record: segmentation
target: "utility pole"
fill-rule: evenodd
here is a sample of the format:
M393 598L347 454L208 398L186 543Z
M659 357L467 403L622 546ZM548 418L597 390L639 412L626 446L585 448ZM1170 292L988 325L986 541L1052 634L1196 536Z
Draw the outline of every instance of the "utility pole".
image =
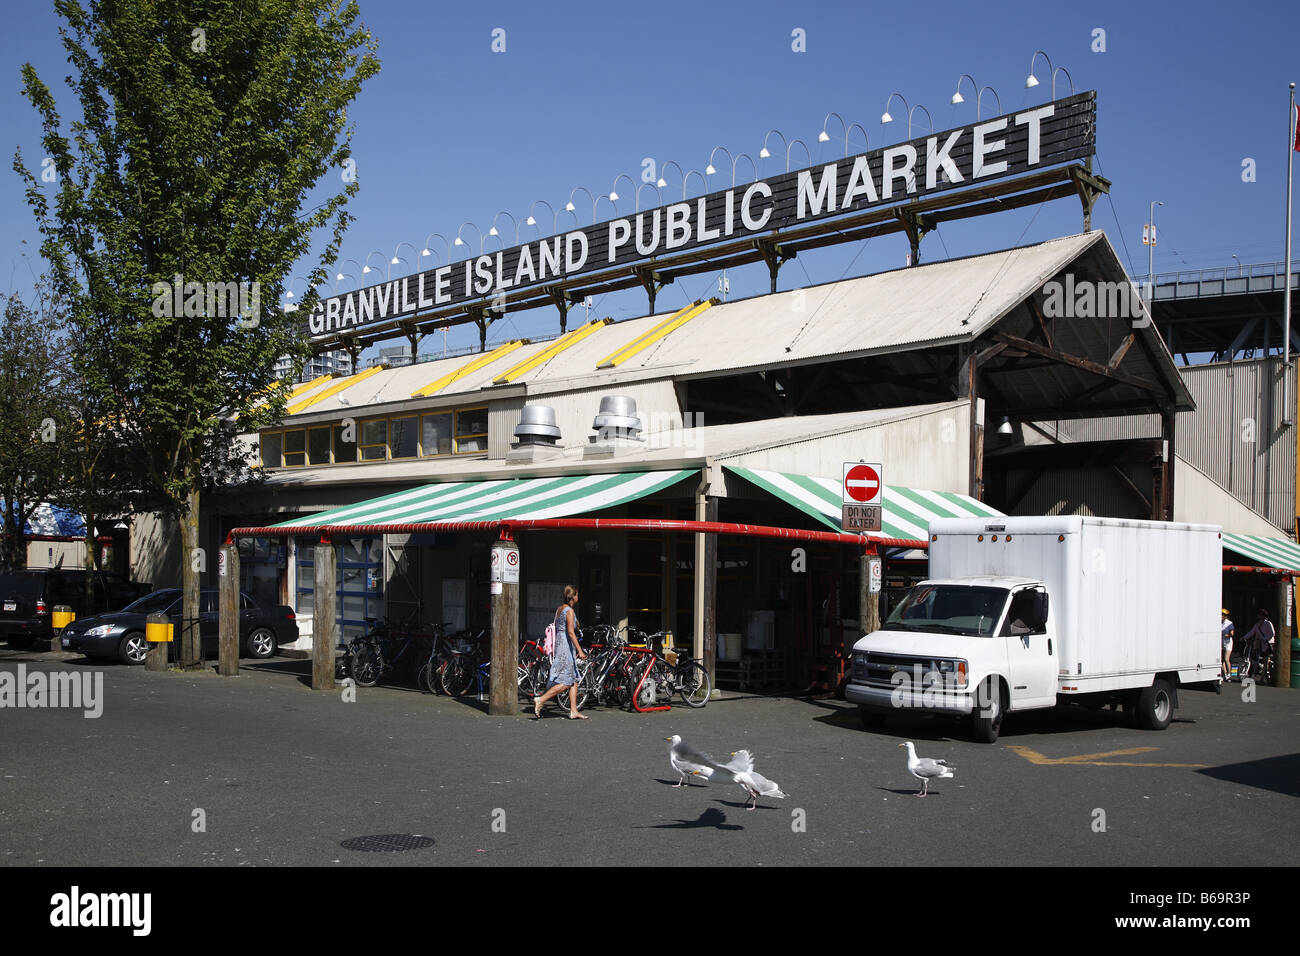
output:
M1154 297L1153 270L1153 255L1156 242L1156 229L1154 219L1154 208L1158 205L1164 205L1162 201L1153 201L1150 205L1148 222L1149 236L1144 236L1144 240L1149 246L1149 261L1147 295L1148 312L1150 312Z

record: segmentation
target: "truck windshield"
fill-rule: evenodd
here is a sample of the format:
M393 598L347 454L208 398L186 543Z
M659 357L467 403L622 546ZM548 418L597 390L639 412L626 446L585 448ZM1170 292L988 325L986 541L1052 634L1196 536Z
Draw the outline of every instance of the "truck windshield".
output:
M916 586L893 610L881 628L895 630L937 631L976 636L991 636L1008 598L1008 591L1002 588L923 584Z

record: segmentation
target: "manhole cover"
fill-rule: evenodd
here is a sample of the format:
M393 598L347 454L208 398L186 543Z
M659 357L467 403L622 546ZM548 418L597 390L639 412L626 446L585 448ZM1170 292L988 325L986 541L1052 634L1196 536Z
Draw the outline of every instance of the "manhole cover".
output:
M422 835L402 834L384 834L350 838L341 842L341 846L345 849L362 852L400 852L430 847L436 843L433 839Z

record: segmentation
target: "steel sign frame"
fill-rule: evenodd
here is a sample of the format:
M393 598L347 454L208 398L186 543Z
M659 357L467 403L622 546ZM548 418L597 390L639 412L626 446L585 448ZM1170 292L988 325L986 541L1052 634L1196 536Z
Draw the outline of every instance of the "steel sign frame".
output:
M740 238L770 236L791 227L999 179L1004 179L1093 155L1096 137L1096 93L1088 92L828 162L731 187L440 266L350 292L321 299L306 321L306 332L316 341L363 332L436 310L482 307L511 290L560 283L583 274L652 261L655 257Z

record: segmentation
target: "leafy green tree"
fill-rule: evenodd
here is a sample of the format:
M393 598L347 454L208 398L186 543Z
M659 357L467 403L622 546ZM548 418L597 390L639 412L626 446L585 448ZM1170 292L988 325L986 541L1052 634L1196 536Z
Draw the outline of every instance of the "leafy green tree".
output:
M25 525L38 506L57 497L63 488L64 476L60 440L68 435L70 427L63 385L66 355L61 316L45 285L39 283L34 296L34 308L15 293L6 299L0 335L0 568L24 568L26 563Z
M130 2L55 0L80 116L65 131L53 96L30 63L22 68L23 92L39 113L52 184L27 167L20 152L14 159L44 238L42 248L76 328L84 330L85 362L94 369L144 492L158 495L180 526L185 617L179 649L182 667L202 660L197 624L199 574L207 559L199 549L198 518L204 474L228 476L244 469L247 450L231 439L231 421L250 432L281 417L288 393L273 374L279 355L306 356L297 321L279 310L283 279L318 239L325 244L311 277L313 287L325 279L325 264L333 262L350 219L345 207L358 188L346 109L380 65L356 4L319 0L157 0ZM299 306L310 310L314 294Z

